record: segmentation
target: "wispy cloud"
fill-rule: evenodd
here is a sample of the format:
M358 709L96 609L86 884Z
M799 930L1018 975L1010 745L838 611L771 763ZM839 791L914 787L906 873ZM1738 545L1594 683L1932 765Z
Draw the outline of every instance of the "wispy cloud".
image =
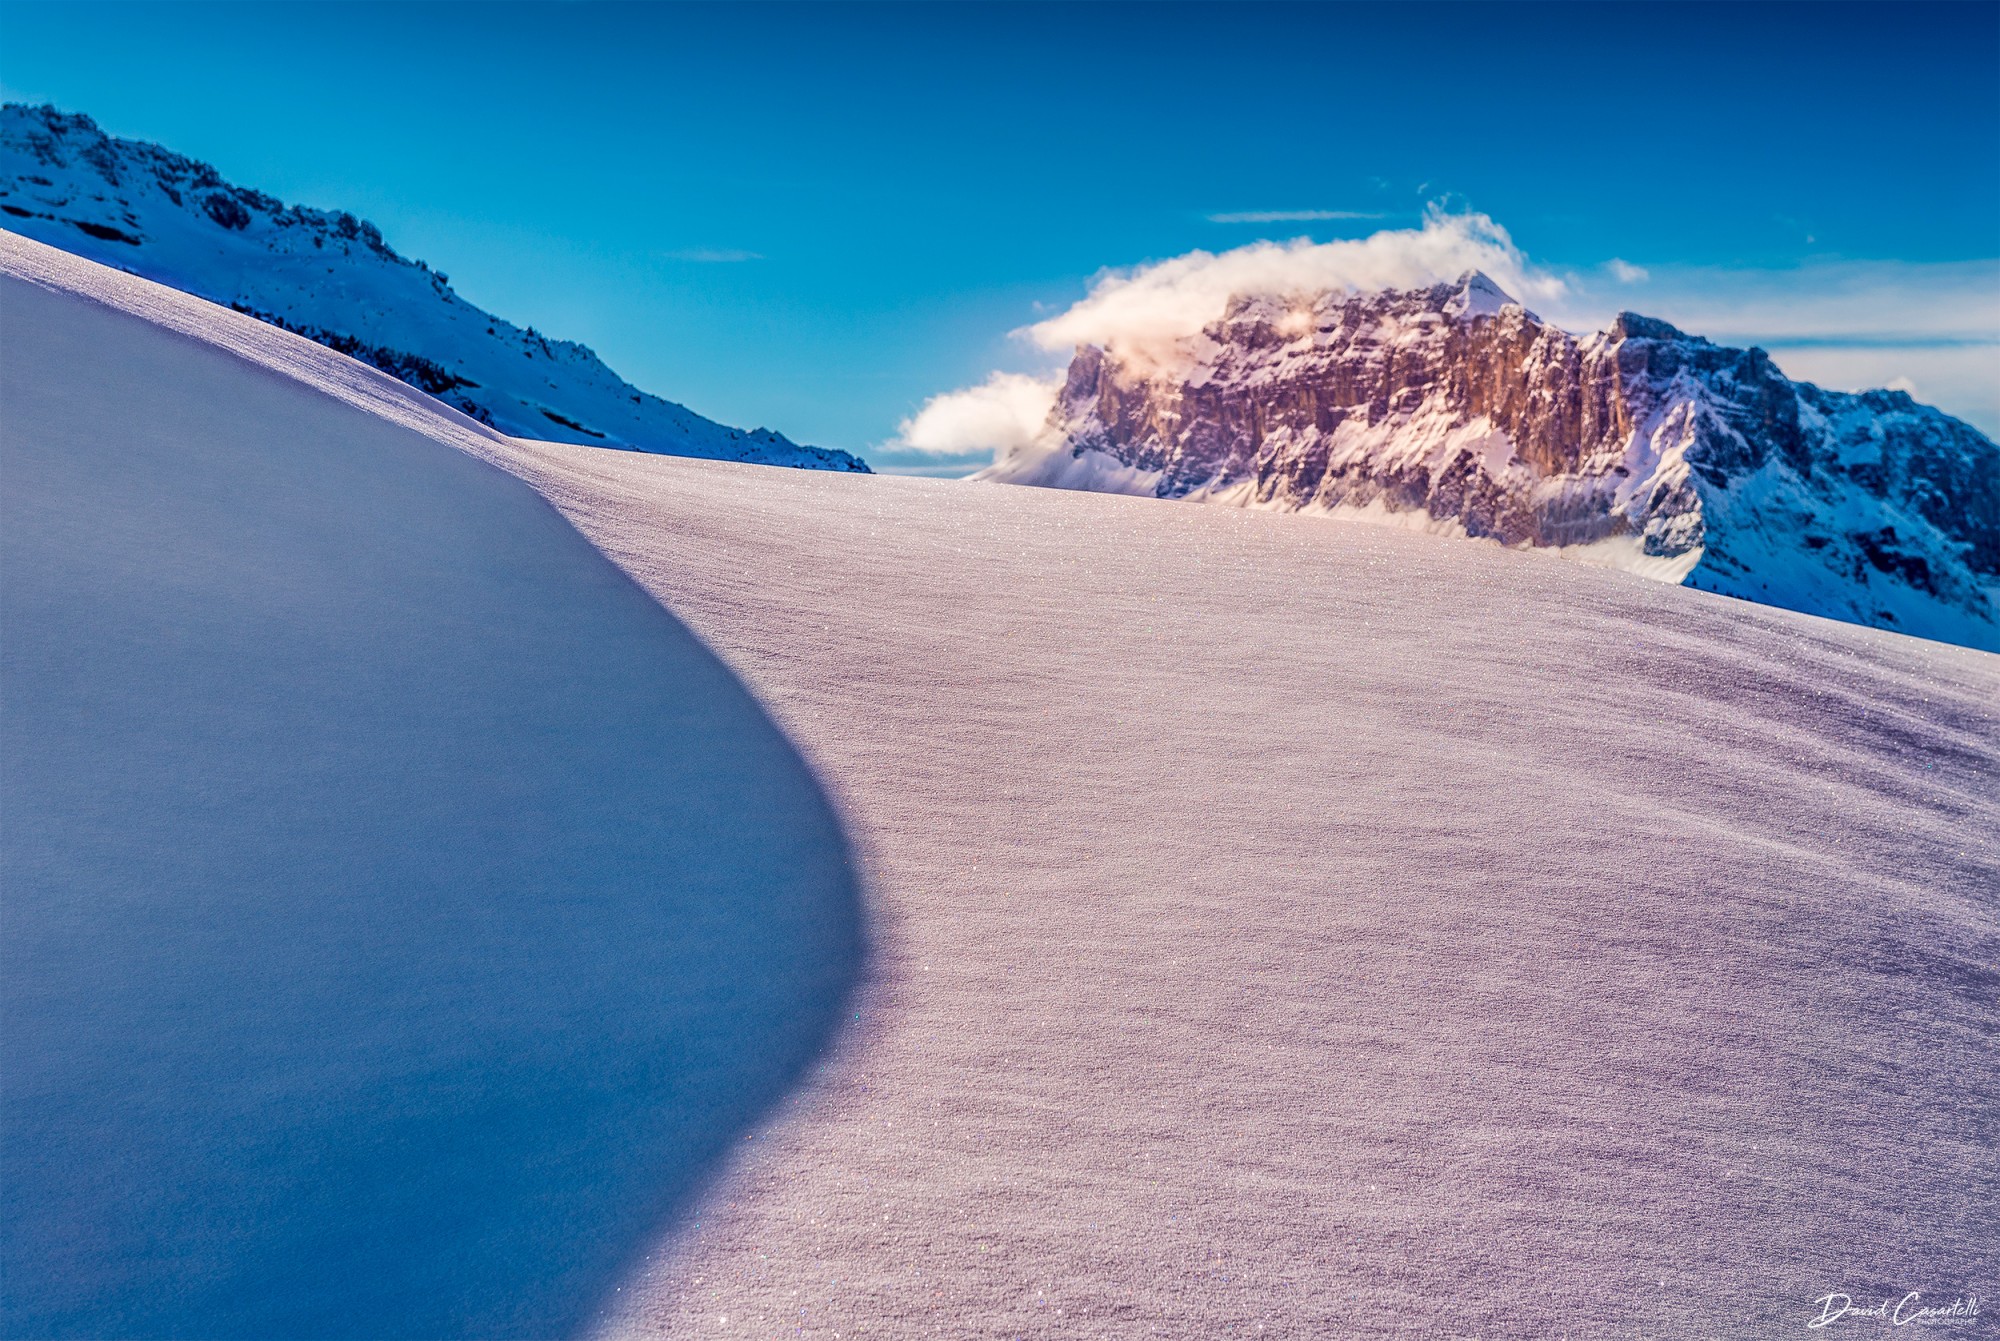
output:
M1649 277L1649 272L1644 268L1615 257L1606 263L1605 268L1619 283L1632 284L1645 282Z
M1640 290L1616 289L1577 275L1552 316L1573 332L1600 328L1620 307L1632 307L1722 344L1764 347L1787 375L1838 390L1857 390L1905 383L1921 389L1921 399L2000 436L2000 258L1962 262L1815 261L1791 267L1749 268L1655 266Z
M1815 261L1788 267L1746 268L1658 266L1648 273L1643 297L1606 290L1582 276L1574 276L1558 316L1569 329L1589 329L1608 320L1618 307L1640 301L1646 314L1664 318L1689 331L1730 343L1874 345L1887 348L2000 343L2000 259L1961 262Z
M762 254L751 251L735 249L691 248L664 253L667 258L686 262L707 264L720 263L737 263L764 259Z
M1254 211L1215 213L1207 216L1209 222L1220 224L1254 224L1346 220L1372 220L1386 218L1385 213L1344 210L1309 210Z

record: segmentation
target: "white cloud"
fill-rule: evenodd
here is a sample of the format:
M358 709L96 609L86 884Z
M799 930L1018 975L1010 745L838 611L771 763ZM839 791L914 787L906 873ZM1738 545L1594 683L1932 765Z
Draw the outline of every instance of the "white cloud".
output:
M1221 316L1235 296L1304 297L1326 292L1418 287L1450 280L1474 268L1563 328L1581 334L1601 329L1626 306L1724 344L1763 346L1789 376L1838 390L1922 386L1925 401L2000 436L2000 259L1950 263L1816 262L1791 268L1735 269L1634 265L1616 257L1587 270L1556 272L1530 262L1500 225L1481 213L1452 214L1432 207L1420 228L1379 231L1365 238L1324 243L1262 241L1218 253L1203 251L1100 275L1071 307L1013 333L1038 350L1065 356L1077 345L1099 344L1138 364L1171 362L1178 345ZM982 385L932 398L887 447L935 459L1016 450L1034 444L1062 379L997 372ZM1623 288L1645 282L1643 301Z
M916 415L900 423L898 438L886 446L892 451L910 451L930 456L970 458L989 453L998 454L1030 444L1043 426L1061 384L1061 375L1043 379L1015 373L996 372L984 384L930 398Z
M1723 345L1764 347L1788 376L1838 390L1878 389L1904 378L1923 389L1922 400L1975 425L1990 435L2000 435L2000 258L1966 262L1816 261L1797 266L1755 269L1653 266L1643 300L1612 290L1601 291L1575 276L1566 298L1546 314L1573 332L1601 329L1621 307L1631 306Z
M2000 341L2000 259L1965 262L1815 262L1783 268L1656 267L1650 271L1644 311L1694 333L1727 343L1811 343L1832 346L1929 346ZM1562 323L1571 330L1595 329L1608 320L1630 295L1603 293L1578 280L1559 306Z
M1470 270L1482 270L1519 300L1541 302L1561 299L1567 287L1561 278L1529 264L1504 229L1482 213L1451 214L1432 208L1419 229L1381 230L1365 238L1318 243L1303 238L1283 243L1262 241L1219 253L1198 250L1179 257L1101 276L1086 297L1063 313L1027 328L1026 336L1044 350L1063 351L1085 343L1103 346L1129 359L1151 362L1165 361L1176 342L1193 335L1222 315L1232 296L1306 296L1332 291L1412 288L1448 281Z
M2000 344L1928 347L1810 346L1789 348L1774 342L1769 347L1774 362L1787 376L1834 390L1898 389L1970 423L1989 436L2000 440Z
M1209 222L1220 224L1252 224L1344 220L1371 220L1385 217L1382 213L1344 210L1282 210L1221 213L1207 215Z

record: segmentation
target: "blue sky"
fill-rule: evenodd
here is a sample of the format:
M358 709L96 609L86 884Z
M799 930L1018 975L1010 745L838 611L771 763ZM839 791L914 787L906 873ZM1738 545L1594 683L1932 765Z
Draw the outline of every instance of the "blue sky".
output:
M926 399L1004 368L1045 373L1053 356L1008 334L1076 303L1101 269L1303 234L1322 241L1418 225L1428 203L1490 215L1537 268L1568 278L1567 323L1630 306L1717 336L1765 341L1788 370L1834 384L1907 378L1923 397L2000 430L2000 186L2000 5L1044 6L256 5L107 7L73 3L0 8L0 82L6 93L92 114L112 133L158 141L287 200L352 210L378 222L398 249L445 269L466 298L524 324L589 343L628 379L713 417L875 456Z

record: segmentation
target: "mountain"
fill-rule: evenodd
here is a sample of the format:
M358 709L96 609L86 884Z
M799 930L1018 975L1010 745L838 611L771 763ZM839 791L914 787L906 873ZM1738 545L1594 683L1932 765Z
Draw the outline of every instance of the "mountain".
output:
M2000 1276L2000 1097L1988 1077L2000 1028L2000 657L1505 550L1333 520L1048 490L779 470L502 437L355 360L187 295L0 233L0 891L1 1337L719 1338L1689 1338L1802 1337L1827 1297L1945 1310Z
M1782 607L1989 649L2000 649L2000 447L1975 429L1898 391L1833 392L1786 378L1762 350L1725 348L1651 318L1622 313L1607 330L1580 340L1529 311L1476 271L1452 283L1412 291L1234 299L1223 317L1163 355L1080 347L1039 442L983 472L990 479L1373 517L1429 530L1569 553L1669 581Z
M521 328L469 304L451 288L445 274L395 252L375 226L350 214L289 206L266 194L228 183L211 167L152 144L107 136L89 117L9 103L0 114L0 224L29 237L234 308L365 361L508 435L667 454L865 473L864 462L845 451L798 445L771 429L730 429L626 383L585 346Z

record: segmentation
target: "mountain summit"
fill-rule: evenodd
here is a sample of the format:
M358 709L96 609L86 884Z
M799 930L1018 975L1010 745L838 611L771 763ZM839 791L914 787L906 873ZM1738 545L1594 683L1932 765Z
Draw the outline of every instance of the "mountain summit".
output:
M1672 582L1821 615L2000 651L2000 447L1975 429L1898 391L1834 392L1785 378L1762 350L1725 348L1646 316L1623 313L1604 331L1580 340L1530 312L1474 271L1453 282L1417 290L1232 299L1223 316L1161 358L1079 347L1041 438L983 473L989 479L1374 517L1433 531L1564 551Z
M156 145L108 136L89 118L44 106L0 105L0 225L43 242L245 312L362 360L513 436L696 457L865 473L863 461L844 451L797 445L773 430L729 428L626 383L585 346L524 329L473 306L453 291L445 274L395 252L375 226L350 214L285 205L269 195L225 182L214 168Z

